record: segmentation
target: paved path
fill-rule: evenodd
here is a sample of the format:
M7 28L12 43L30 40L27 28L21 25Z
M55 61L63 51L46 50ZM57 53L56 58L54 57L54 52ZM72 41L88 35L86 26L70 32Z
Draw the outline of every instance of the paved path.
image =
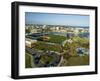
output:
M60 66L63 60L63 56L62 55L59 63L57 66Z
M62 46L64 46L66 44L67 40L66 38L66 40L62 42Z

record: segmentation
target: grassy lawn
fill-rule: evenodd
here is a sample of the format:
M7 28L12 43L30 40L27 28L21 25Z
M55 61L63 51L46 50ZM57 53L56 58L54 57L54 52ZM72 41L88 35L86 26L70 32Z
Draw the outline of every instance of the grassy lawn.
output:
M48 35L46 36L50 37L49 42L54 43L56 43L61 44L65 39L66 41L66 37L57 35Z
M45 51L55 51L60 52L61 50L61 46L58 44L54 45L46 44L46 43L42 41L38 41L36 46L32 48Z
M89 65L89 56L88 55L84 55L84 56L70 57L68 61L67 66L72 66L85 65Z
M32 63L31 63L33 58L32 57L29 53L26 53L25 56L25 68L32 68Z

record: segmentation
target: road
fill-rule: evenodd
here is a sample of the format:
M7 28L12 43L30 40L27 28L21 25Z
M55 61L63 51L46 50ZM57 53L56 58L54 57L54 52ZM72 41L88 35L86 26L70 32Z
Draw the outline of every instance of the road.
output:
M32 49L28 47L25 47L26 51L31 54L36 54L37 52Z

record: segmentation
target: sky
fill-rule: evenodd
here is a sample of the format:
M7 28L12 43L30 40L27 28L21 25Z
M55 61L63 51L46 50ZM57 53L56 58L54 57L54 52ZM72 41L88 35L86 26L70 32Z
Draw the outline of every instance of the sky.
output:
M29 12L25 12L25 24L38 24L53 25L65 25L69 26L67 25L74 26L82 26L86 27L89 26L89 15L80 15L76 14L78 15L72 14L62 14L48 13L43 13Z

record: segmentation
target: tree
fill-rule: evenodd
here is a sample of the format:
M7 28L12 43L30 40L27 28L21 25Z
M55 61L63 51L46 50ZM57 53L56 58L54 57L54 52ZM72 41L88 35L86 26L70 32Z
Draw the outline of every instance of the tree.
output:
M30 33L30 30L29 29L25 29L26 34L27 33Z

